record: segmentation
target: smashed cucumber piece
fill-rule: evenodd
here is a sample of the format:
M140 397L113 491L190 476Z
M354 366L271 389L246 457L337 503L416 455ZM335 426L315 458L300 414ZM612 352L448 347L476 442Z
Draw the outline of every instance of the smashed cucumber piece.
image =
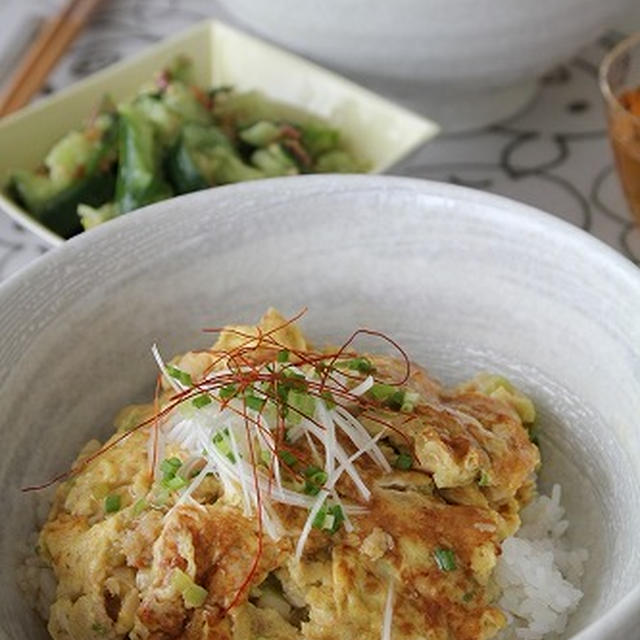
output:
M132 104L119 106L120 121L119 144L119 162L116 190L116 202L122 214L151 203L171 197L174 193L162 174L160 156L160 146L155 136L152 124Z
M168 156L165 164L167 175L177 194L183 194L203 189L211 186L198 167L193 157L192 153L182 141Z
M264 173L244 163L237 154L230 149L219 146L206 153L198 152L195 155L195 160L205 176L209 179L211 184L216 184L221 185L257 179L266 177Z
M93 228L119 215L119 209L114 202L109 202L97 207L93 207L83 203L78 205L77 212L83 227L86 230Z
M163 146L168 147L175 143L180 134L180 128L182 124L182 120L180 116L170 109L166 105L159 94L144 94L137 97L134 102L137 111L149 120L153 125L159 140Z
M313 169L319 173L356 173L362 171L363 167L348 153L342 150L337 149L322 154L317 159Z
M279 138L282 132L282 127L268 121L260 121L246 128L239 133L239 137L245 142L255 147L264 147L270 144Z
M21 170L14 171L10 178L8 189L11 195L31 213L37 220L62 237L68 238L82 231L82 226L76 209L81 202L91 206L99 206L114 198L115 182L114 166L117 134L117 118L111 114L105 114L101 119L100 129L89 128L89 145L82 133L73 132L61 140L47 155L48 173L44 174ZM74 148L74 142L79 146Z
M299 170L295 162L290 155L285 152L281 145L277 143L273 143L264 149L259 149L254 152L251 157L251 162L257 167L264 172L264 176L273 177L299 174Z
M162 94L162 98L166 107L182 118L184 122L201 124L206 125L213 124L213 115L197 97L192 88L180 82L171 82Z
M177 192L184 193L201 189L218 184L225 184L264 177L263 173L245 164L233 149L231 142L222 131L213 126L206 127L194 124L184 126L179 144L169 156L166 163L167 173Z
M355 172L366 168L350 156L341 143L339 133L322 120L296 107L275 101L256 91L235 94L232 87L211 88L196 85L191 60L179 55L175 60L141 88L134 99L118 107L106 96L98 106L85 129L71 131L53 146L37 171L14 171L6 186L8 193L37 219L57 234L68 237L119 215L178 193L190 192L211 186L267 177L313 172Z
M49 177L53 185L64 187L71 183L81 167L85 166L93 149L94 145L81 131L72 131L60 140L50 151L46 157L44 163L49 171Z
M301 128L301 141L304 147L314 158L326 152L339 149L339 134L338 130L318 124L310 123Z
M115 118L113 114L104 113L97 116L90 126L82 131L75 130L68 133L53 146L45 158L44 163L48 171L48 176L55 185L66 187L81 176L91 171L91 165L95 163L96 153L101 157L107 152L111 152L113 157L108 160L115 161L115 126ZM104 148L105 141L109 146L108 150Z
M97 172L61 189L46 176L39 175L26 171L19 170L14 172L9 187L10 194L20 203L41 223L62 237L69 238L81 232L83 228L77 213L78 204L82 202L96 206L113 197L115 186L115 174L110 170L106 172Z
M232 144L228 137L217 127L213 125L205 126L194 124L188 124L184 126L182 133L182 141L184 145L193 150L205 151L212 148L220 146L232 150L233 148Z

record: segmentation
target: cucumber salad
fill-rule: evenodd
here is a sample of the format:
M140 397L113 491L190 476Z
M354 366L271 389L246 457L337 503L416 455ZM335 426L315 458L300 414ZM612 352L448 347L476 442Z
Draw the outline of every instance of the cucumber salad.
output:
M322 120L288 105L272 101L255 91L240 93L230 87L204 88L195 84L192 63L188 58L178 57L151 82L141 88L132 100L116 104L106 95L81 129L69 132L53 146L35 171L19 169L12 172L7 187L9 194L35 218L56 233L66 238L145 205L174 196L214 186L255 179L304 173L361 172L368 168L348 150L338 131Z

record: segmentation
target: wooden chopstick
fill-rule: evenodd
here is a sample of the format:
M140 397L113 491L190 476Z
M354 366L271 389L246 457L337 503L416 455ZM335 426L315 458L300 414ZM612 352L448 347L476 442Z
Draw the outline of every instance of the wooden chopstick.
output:
M6 115L24 106L42 87L52 69L84 27L101 0L69 0L60 12L44 24L33 43L20 62L10 81L0 97L0 116Z

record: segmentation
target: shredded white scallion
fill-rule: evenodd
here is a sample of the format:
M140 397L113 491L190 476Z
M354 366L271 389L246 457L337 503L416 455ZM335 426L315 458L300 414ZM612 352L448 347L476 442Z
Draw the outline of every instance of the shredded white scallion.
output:
M154 445L153 428L149 438L149 461L156 449L156 475L164 455L166 444L177 445L190 456L189 461L203 459L204 466L182 491L165 518L178 507L193 502L192 495L208 474L216 475L223 490L223 499L242 507L247 517L258 511L265 533L274 540L286 533L272 504L277 503L294 506L309 511L296 546L295 559L300 559L315 519L328 499L342 510L345 531L350 532L354 529L351 517L367 513L367 507L343 503L334 487L344 473L349 477L363 499L368 502L372 494L353 463L362 455L367 455L382 469L389 472L391 468L378 443L385 433L384 428L373 437L361 422L343 405L336 405L316 396L313 419L303 416L293 424L288 424L286 434L289 442L296 442L304 435L315 464L325 470L328 478L321 491L315 496L284 486L277 448L281 425L277 412L268 403L264 412L246 407L244 398L238 397L224 400L220 398L221 379L239 371L222 370L211 373L196 386L208 394L215 403L195 408L184 404L164 418L157 430L158 443ZM327 380L326 391L338 398L363 395L374 385L371 374L350 390L351 381L335 370ZM188 390L190 386L171 376L156 344L151 351L162 375L176 392ZM384 640L390 639L393 585L390 581L390 591L385 609L385 623L390 627ZM305 372L298 367L289 365L286 371L304 376L308 382L321 380L314 370ZM255 396L269 403L270 399L264 389L255 384L252 388ZM350 456L343 445L346 439L356 448ZM260 463L261 458L272 473L267 473ZM253 373L254 369L247 367L240 372ZM213 441L219 433L223 442ZM327 516L327 529L332 517Z
M243 512L245 516L249 516L252 510L251 497L250 492L247 486L247 479L244 473L239 473L237 478L239 478L243 496ZM234 464L241 465L243 464L243 458L240 453L237 441L235 435L234 429L230 426L228 430L229 439L231 447L231 452L235 460Z
M315 416L317 420L323 427L317 430L322 434L321 439L325 449L325 462L324 466L330 483L334 472L336 452L337 445L335 435L335 424L328 410L324 401L316 399L316 405Z
M363 382L358 385L352 389L351 389L349 393L355 396L360 396L370 390L374 383L374 378L370 375L368 375Z
M343 407L337 406L332 412L332 416L336 423L359 449L371 444L372 437L361 423L345 409ZM378 446L375 444L367 450L368 455L386 472L391 472L391 466ZM384 433L384 428L381 433Z
M391 633L393 613L394 587L393 577L392 576L389 580L384 610L381 634L381 640L391 640Z
M185 388L176 380L169 374L165 364L160 354L157 344L153 343L151 350L158 367L166 380L172 387L176 391L180 391Z
M355 462L359 457L368 452L369 449L377 445L378 441L383 434L382 430L362 449L358 450L348 458L349 464ZM329 488L332 488L336 482L345 470L345 467L342 463L337 469L334 476L333 482L330 483Z

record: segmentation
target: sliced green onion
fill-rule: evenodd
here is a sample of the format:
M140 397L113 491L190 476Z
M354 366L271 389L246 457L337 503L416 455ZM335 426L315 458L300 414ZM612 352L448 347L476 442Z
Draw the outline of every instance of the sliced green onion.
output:
M434 558L439 569L445 572L452 571L456 569L456 560L454 551L449 549L440 548L436 548L434 552Z
M215 444L219 444L222 443L225 439L225 437L228 437L229 433L227 428L226 428L222 431L220 431L215 434L212 439Z
M262 411L267 400L263 398L259 398L251 393L245 396L245 402L247 407L257 412Z
M186 607L193 608L201 607L206 601L209 592L204 588L195 583L186 589L182 593Z
M235 384L229 384L222 387L219 391L219 398L225 400L231 398L237 394L237 389Z
M307 477L310 481L320 486L324 485L327 481L328 477L327 473L323 469Z
M368 374L374 372L375 368L369 359L365 357L359 357L351 360L346 363L347 367L352 370L355 370L359 372L364 374Z
M171 457L162 461L160 465L160 469L163 474L163 481L167 481L173 478L176 474L179 469L182 465L182 461L176 457Z
M287 349L283 349L278 352L277 357L277 361L281 363L283 363L288 362L289 358L289 352Z
M406 391L404 397L400 410L405 413L411 413L415 408L415 406L418 402L420 397L418 393Z
M132 513L134 517L140 515L148 506L148 502L143 498L139 498L134 504L132 509Z
M121 496L117 494L110 494L105 497L104 502L104 509L106 513L113 513L119 511L121 507Z
M197 408L201 408L208 405L212 402L211 397L207 394L201 394L192 399L192 404Z
M396 392L397 388L387 384L379 383L374 383L367 393L371 396L376 400L380 402L384 402Z
M174 588L181 593L186 589L194 583L191 577L183 571L177 568L173 572L171 579L171 583Z
M315 496L319 493L320 489L317 485L313 484L308 481L307 480L302 488L302 490L306 495Z
M344 514L340 505L334 505L328 509L328 513L333 516L333 523L330 531L333 535L341 526L345 519Z
M323 470L311 467L304 471L307 478L303 490L308 495L317 495L322 487L327 481L328 477L327 473ZM309 469L313 469L310 474Z
M489 474L483 470L480 473L480 477L478 483L479 487L484 487L489 486L491 481L490 478Z
M180 569L174 569L171 581L173 586L183 597L185 605L190 608L194 608L202 606L205 602L209 592L204 588L196 584L190 576Z
M308 386L307 381L304 375L288 369L282 370L282 374L285 379L285 381L281 383L287 386L291 389L295 389L303 391L306 391Z
M318 529L322 529L324 524L325 519L327 514L327 509L324 504L318 511L312 523L312 527Z
M304 473L305 477L310 477L322 471L322 469L321 468L314 465L310 465L305 468Z
M215 434L212 439L213 442L219 451L229 459L232 463L236 463L236 459L232 451L229 436L229 431L227 427L222 431L220 431Z
M386 403L390 408L397 411L401 410L404 403L405 397L405 391L401 390L396 390L388 399L387 397Z
M163 485L167 488L172 491L177 491L184 487L188 484L188 481L180 476L176 476L167 480L163 480Z
M413 459L411 455L406 453L400 453L397 457L393 465L398 469L404 470L408 470L412 468L413 464Z
M190 374L172 365L167 365L166 369L169 375L180 382L184 385L188 386L192 386L192 380Z
M336 405L336 403L332 394L328 391L324 391L321 393L321 397L324 401L326 405L329 410L333 409Z
M289 451L285 450L278 451L279 458L287 465L292 468L297 462L296 456Z
M402 410L403 406L408 410L413 410L413 402L409 401L405 406L407 399L407 392L394 386L381 383L374 383L367 393L376 400L392 409L397 411Z
M313 416L315 409L315 398L307 393L292 389L289 394L288 401L289 407L293 409L297 419L292 420L294 423L300 421L303 416L309 418Z
M328 507L323 504L313 521L312 526L317 529L324 529L333 535L340 527L345 519L344 514L340 505L333 505Z

